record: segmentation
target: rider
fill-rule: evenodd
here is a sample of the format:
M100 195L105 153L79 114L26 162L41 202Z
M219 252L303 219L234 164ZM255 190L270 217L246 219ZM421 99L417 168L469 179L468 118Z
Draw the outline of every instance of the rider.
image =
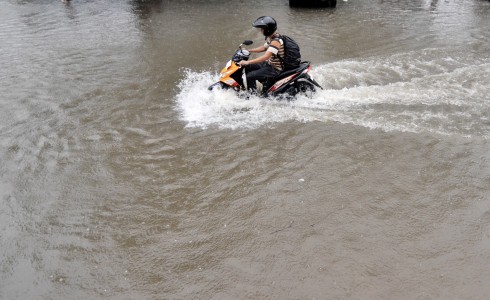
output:
M249 50L250 52L257 53L265 52L262 56L248 61L243 60L239 62L240 65L245 67L247 72L247 85L249 89L256 89L256 80L263 83L267 81L270 81L276 77L283 69L281 59L284 55L284 46L279 34L277 31L277 23L274 18L267 16L260 17L252 24L254 28L259 28L265 37L266 43L262 46Z

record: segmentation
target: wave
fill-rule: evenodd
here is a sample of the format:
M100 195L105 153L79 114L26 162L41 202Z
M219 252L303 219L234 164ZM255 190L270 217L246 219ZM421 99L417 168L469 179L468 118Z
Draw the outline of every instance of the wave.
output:
M417 132L431 132L448 135L453 134L488 137L490 133L490 104L486 100L490 90L486 83L490 80L490 65L489 60L471 56L463 52L450 53L436 49L426 49L421 51L399 54L388 57L377 57L360 60L348 60L313 66L311 74L326 89L317 91L312 98L300 95L293 101L289 102L278 99L265 99L252 96L245 100L234 92L224 90L210 91L206 88L218 79L217 73L184 70L176 100L181 119L190 127L207 128L211 126L232 129L251 129L289 121L309 122L322 121L332 121L388 131Z

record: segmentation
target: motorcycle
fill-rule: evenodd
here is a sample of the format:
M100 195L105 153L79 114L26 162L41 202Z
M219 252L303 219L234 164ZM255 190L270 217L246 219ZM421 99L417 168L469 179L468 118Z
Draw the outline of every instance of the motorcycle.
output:
M273 81L263 83L257 82L257 92L264 97L273 96L271 97L284 95L289 99L300 93L309 94L316 92L316 87L323 89L313 78L309 73L311 66L310 62L306 61L300 63L299 67L281 72ZM222 89L232 89L238 92L243 90L247 90L246 70L239 65L239 61L250 59L250 52L242 48L243 44L247 46L253 44L253 41L245 40L238 48L232 57L221 71L219 81L211 85L208 89L212 90L218 87Z

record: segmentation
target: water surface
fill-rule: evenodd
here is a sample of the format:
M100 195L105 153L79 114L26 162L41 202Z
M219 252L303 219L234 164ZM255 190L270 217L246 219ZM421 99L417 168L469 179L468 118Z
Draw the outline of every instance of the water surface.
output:
M490 168L490 54L490 2L481 0L455 1L340 1L335 9L290 9L286 1L102 1L74 0L70 2L2 0L0 14L0 292L0 299L326 299L485 299L490 290ZM280 32L291 36L300 44L303 58L313 62L312 74L325 89L308 98L301 95L295 102L240 97L227 91L209 92L207 88L243 39L253 39L256 45L264 42L250 23L264 13L276 17Z

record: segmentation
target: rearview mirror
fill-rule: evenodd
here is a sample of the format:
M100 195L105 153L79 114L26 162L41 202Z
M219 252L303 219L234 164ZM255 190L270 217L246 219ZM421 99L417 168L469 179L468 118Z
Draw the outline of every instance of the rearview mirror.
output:
M246 46L253 44L253 41L251 40L245 40L243 43L243 45L248 45Z

